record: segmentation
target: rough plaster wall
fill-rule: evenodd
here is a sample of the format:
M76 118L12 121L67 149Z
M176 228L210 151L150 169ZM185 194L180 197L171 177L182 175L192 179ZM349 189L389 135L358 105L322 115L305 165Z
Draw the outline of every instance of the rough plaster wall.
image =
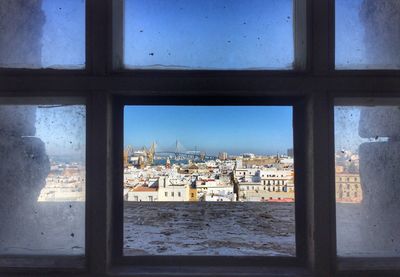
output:
M41 8L42 4L42 0L0 0L0 64L7 65L19 64L30 65L41 65L41 46L42 28L45 22L45 15Z
M361 7L360 13L360 17L365 27L366 31L364 41L366 46L368 58L371 64L395 64L400 66L400 1L396 0L364 0Z

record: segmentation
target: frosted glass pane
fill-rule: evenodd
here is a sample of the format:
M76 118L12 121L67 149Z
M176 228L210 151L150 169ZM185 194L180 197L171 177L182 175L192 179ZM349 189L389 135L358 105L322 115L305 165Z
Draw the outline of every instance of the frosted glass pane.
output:
M0 231L0 255L85 255L85 185L86 181L85 158L85 106L79 105L70 105L66 106L58 105L10 105L0 104L0 111L0 217L2 221Z
M400 0L336 0L336 49L335 54L336 60L335 64L337 69L400 69Z
M0 0L0 67L19 68L52 68L75 69L84 68L85 64L85 0Z
M124 236L124 255L221 255L296 256L294 207L295 198L292 121L292 107L266 107L156 106L126 106L124 113Z
M202 1L192 0L125 0L124 57L124 63L127 68L154 69L292 69L294 60L293 31L293 5L292 0L206 0Z
M399 138L400 132L400 101L398 106L335 106L336 187L336 215L337 237L337 255L344 257L400 257L400 192L399 188L400 182L400 170L399 166L400 146Z

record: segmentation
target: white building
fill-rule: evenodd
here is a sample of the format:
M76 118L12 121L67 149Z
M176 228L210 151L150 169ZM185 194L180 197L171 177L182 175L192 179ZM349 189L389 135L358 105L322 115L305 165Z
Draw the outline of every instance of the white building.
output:
M236 201L236 194L234 194L233 186L229 183L221 180L209 179L201 180L196 181L196 187L197 191L198 199L202 201Z
M236 170L235 168L234 174L235 178L240 182L256 182L260 181L259 173L259 169L255 168L237 168Z
M158 182L159 187L158 188L158 201L189 201L189 196L190 178L172 178L169 176L160 176Z
M128 201L143 202L147 201L150 202L154 201L158 201L158 195L157 188L153 188L141 186L136 186L138 187L133 188L128 191L126 200Z

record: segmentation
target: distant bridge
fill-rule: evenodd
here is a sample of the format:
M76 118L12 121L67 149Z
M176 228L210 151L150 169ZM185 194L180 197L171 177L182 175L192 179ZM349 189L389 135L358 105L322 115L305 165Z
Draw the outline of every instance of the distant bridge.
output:
M176 158L181 157L179 158L197 159L195 158L209 160L217 159L217 157L212 155L207 155L203 152L197 150L197 146L196 146L194 151L187 151L187 150L180 141L176 140L175 145L171 146L166 149L165 148L159 151L155 151L155 156L173 156ZM173 149L175 150L170 150Z
M161 151L159 152L155 152L155 156L171 156L180 157L193 158L191 159L199 158L199 159L203 158L207 160L212 160L217 159L217 157L212 155L208 155L200 153L189 153L169 151Z

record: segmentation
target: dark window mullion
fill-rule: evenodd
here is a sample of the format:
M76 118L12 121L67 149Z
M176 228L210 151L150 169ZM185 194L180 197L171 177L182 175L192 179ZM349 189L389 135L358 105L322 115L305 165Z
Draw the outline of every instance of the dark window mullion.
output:
M111 29L111 21L109 9L109 3L112 1L104 0L87 0L86 11L86 58L88 71L93 75L105 75L107 72L109 52L110 38L109 34Z

